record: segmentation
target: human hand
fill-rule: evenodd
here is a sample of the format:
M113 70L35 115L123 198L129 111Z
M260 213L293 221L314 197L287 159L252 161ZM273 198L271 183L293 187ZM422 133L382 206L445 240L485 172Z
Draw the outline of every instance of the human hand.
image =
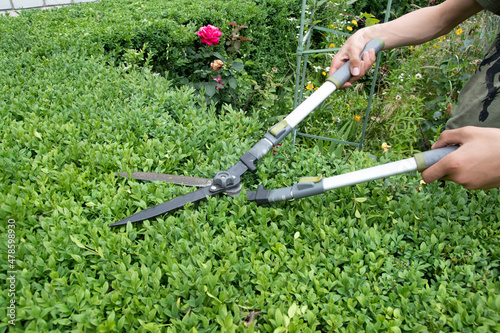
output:
M485 128L469 126L462 128L444 131L432 148L434 149L456 144L460 145L460 148L446 156L422 173L423 180L428 183L439 179L450 180L462 185L468 189L487 189L500 187L500 129L496 128Z
M364 76L366 72L376 61L376 55L373 49L363 53L361 61L360 57L362 50L371 39L364 36L362 29L348 39L332 59L329 76L336 72L338 69L348 61L350 61L350 70L352 77L340 88L346 88L352 85L355 81Z

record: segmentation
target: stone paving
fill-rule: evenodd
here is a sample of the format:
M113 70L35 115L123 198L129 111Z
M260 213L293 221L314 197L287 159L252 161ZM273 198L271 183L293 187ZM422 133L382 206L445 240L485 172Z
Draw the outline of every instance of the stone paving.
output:
M67 5L78 3L92 2L96 2L98 0L0 0L0 15L8 13L12 16L18 16L18 12L22 10L33 9L44 9L55 8Z

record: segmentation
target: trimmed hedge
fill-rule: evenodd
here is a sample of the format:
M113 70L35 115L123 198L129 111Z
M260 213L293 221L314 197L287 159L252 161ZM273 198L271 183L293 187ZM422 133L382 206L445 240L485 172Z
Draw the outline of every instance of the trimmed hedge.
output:
M27 12L19 18L0 18L0 27L5 33L0 41L0 156L0 247L3 258L7 259L8 221L15 221L16 315L14 328L3 320L0 331L59 332L69 331L110 332L260 331L264 332L361 331L492 331L500 329L499 234L499 191L468 191L455 184L421 186L418 176L405 175L336 190L325 195L262 207L246 201L245 193L236 198L215 197L145 223L112 230L107 225L135 212L192 190L181 186L116 178L116 171L150 171L209 177L235 163L266 131L257 114L249 115L226 106L221 113L204 103L190 88L174 86L171 81L145 68L126 69L115 65L118 57L104 47L104 39L88 27L105 19L96 9L114 5L105 1L99 4L79 6L46 12ZM269 188L286 187L303 175L332 175L375 165L367 153L354 153L344 160L286 143L260 162L257 174L244 176L245 189L255 189L259 183ZM9 290L9 262L3 259L0 274L4 290ZM3 292L0 296L0 316L7 318L7 307L12 298ZM141 3L116 2L116 16L129 6L137 11ZM380 162L403 158L390 152ZM83 17L69 15L81 11L95 14ZM126 30L112 29L117 35Z
M289 65L286 55L292 54L296 48L295 29L296 22L290 22L289 17L300 17L300 5L295 0L237 1L209 0L197 1L176 0L164 1L156 0L144 2L128 0L114 1L103 0L98 3L72 6L46 12L32 11L22 13L21 17L14 20L2 18L2 22L10 22L6 24L7 38L37 41L42 50L42 55L58 47L68 38L73 42L78 41L91 47L99 47L102 53L111 56L117 65L124 62L123 57L127 50L141 50L145 45L146 55L151 57L150 62L154 71L162 74L167 73L174 79L194 70L186 66L185 47L199 45L199 38L196 34L199 27L208 24L218 26L226 37L230 35L231 27L227 22L235 22L249 26L246 37L252 38L252 43L246 43L242 56L244 61L250 60L255 65L248 64L247 71L259 80L262 73L276 67L285 72ZM45 38L52 40L56 45L45 45ZM23 46L29 47L29 42Z

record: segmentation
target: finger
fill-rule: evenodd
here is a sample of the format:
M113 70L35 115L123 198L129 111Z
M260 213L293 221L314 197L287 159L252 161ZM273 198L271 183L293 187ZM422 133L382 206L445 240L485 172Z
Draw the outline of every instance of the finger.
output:
M362 70L360 76L364 76L368 70L372 67L376 60L376 56L375 51L376 50L372 49L368 51L365 51L362 55Z
M352 86L354 82L358 80L360 77L364 76L365 72L365 63L364 61L360 61L359 68L354 68L354 70L357 75L353 75L355 74L352 72L351 73L351 78L340 88L343 89Z
M338 52L332 59L331 61L329 75L330 76L335 72L344 64L346 60L342 59L341 55Z
M350 71L352 76L358 78L360 77L362 72L361 72L364 67L363 66L363 61L362 61L357 57L353 57L355 58L351 58L350 63Z
M422 177L425 182L428 183L435 181L439 179L450 180L445 176L449 175L450 171L452 168L452 163L454 156L449 156L454 154L452 153L443 158L438 162L424 171L422 173ZM451 145L461 145L464 141L464 137L461 129L455 129L453 130L447 130L442 132L440 136L436 142L431 148L434 149L445 147Z
M369 51L364 52L362 56L362 60L359 61L359 68L355 68L355 73L351 72L352 76L341 88L342 89L352 86L353 83L366 74L366 73L372 66L375 62L376 61L376 57L375 50L372 49ZM359 75L354 75L357 73Z
M432 166L422 172L422 178L426 183L430 183L435 181L439 179L447 180L446 176L448 175L449 171L448 163L448 159L449 155L448 155ZM452 152L450 155L453 154Z
M470 129L464 128L460 128L456 129L443 131L438 139L431 148L435 149L452 145L462 145L465 141L468 136L468 130Z
M347 81L347 82L343 84L345 85L342 85L340 89L342 90L343 89L348 88L352 86L352 82Z
M371 68L376 61L376 54L374 49L372 49L367 52L366 55L366 59L364 56L363 62L364 60L367 69Z

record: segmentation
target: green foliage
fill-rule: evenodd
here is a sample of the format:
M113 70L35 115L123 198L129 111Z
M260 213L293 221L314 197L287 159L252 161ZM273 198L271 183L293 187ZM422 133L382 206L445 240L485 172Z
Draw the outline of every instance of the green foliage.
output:
M188 1L183 0L138 2L130 0L112 1L105 0L98 3L72 6L46 12L32 11L23 12L17 19L2 18L7 30L5 43L12 38L35 42L40 48L40 56L48 55L56 48L69 46L77 41L108 57L113 64L120 67L133 65L148 66L155 72L168 77L176 84L183 82L192 75L195 70L199 70L188 56L189 49L197 50L201 45L196 33L201 26L211 24L220 27L223 33L222 39L231 43L230 49L240 51L239 61L244 64L246 73L263 84L262 74L276 67L282 73L286 73L291 67L291 61L282 54L292 54L296 49L295 32L295 25L287 18L300 15L294 0L244 1L224 1L220 0ZM239 82L237 91L220 98L226 101L233 97L232 103L241 107L248 101L244 99L244 82ZM236 28L230 22L244 23L248 28ZM250 43L241 43L240 35L253 41ZM205 60L204 65L207 69L215 58ZM228 58L227 54L222 49L217 50L223 57ZM242 94L241 100L233 100ZM29 49L30 45L25 43L24 47Z
M416 9L433 5L443 2L443 0L401 0L397 1L392 1L391 9L389 19L393 19L401 16ZM350 0L345 1L352 6L352 13L370 13L376 17L380 19L384 18L386 14L387 5L387 1L376 1L362 0Z
M396 137L414 137L414 141L409 143L417 149L427 150L445 127L451 111L456 104L459 93L480 62L488 45L494 35L491 25L495 20L491 15L481 14L459 26L447 35L425 44L417 46L413 46L387 52L386 61L380 73L380 79L378 95L383 96L372 112L374 124L371 129L374 133L368 133L369 137L391 137L397 131L403 132ZM418 123L411 124L407 123L408 118L418 119ZM395 125L387 132L388 126L391 122Z
M16 221L16 325L12 327L4 320L0 325L0 331L26 332L69 331L100 332L229 332L418 331L494 331L500 329L499 264L499 191L467 191L456 184L420 184L418 176L405 175L344 188L319 196L261 207L247 201L244 192L238 198L214 197L142 224L111 230L107 225L124 217L192 190L169 184L141 182L113 176L118 171L146 171L208 177L233 165L266 131L259 114L246 114L226 104L221 111L208 104L190 87L180 86L151 70L154 58L148 50L155 43L143 39L124 47L120 63L94 32L124 34L127 29L98 26L106 17L116 15L114 23L120 28L119 15L133 17L147 3L98 3L45 12L27 12L19 18L0 17L2 36L0 40L0 202L0 247L3 259L7 253L7 220ZM302 176L338 174L376 165L367 153L353 152L348 159L325 149L319 155L316 147L298 147L286 142L260 161L256 175L244 176L245 189L255 189L259 183L269 188L288 186ZM8 290L9 261L1 260L3 290ZM380 163L407 157L392 149L380 158ZM0 294L0 315L5 318L9 296ZM266 86L276 85L269 69L264 78ZM269 10L279 10L279 1L267 2ZM87 29L85 22L94 22L97 30Z
M352 88L337 92L320 105L300 126L300 131L313 135L356 142L360 140L363 120L367 122L367 131L364 140L364 149L378 156L384 153L380 146L386 142L401 152L411 153L415 150L428 150L444 128L462 87L479 64L495 34L498 18L490 13L481 13L463 23L447 35L422 45L406 47L383 51L375 89L374 100L367 120L365 117L371 85L374 73L373 69ZM316 2L316 7L311 0L306 17L306 22L313 21L322 26L331 28L341 33L353 32L365 25L372 14L353 15L348 13L356 12L351 2L340 2L335 6L328 2ZM310 96L312 92L324 82L331 62L332 53L319 53L308 57L306 81L302 88L304 97ZM335 49L342 44L346 37L340 34L315 32L310 49ZM305 139L300 142L309 147L319 144ZM319 150L324 150L320 143Z

